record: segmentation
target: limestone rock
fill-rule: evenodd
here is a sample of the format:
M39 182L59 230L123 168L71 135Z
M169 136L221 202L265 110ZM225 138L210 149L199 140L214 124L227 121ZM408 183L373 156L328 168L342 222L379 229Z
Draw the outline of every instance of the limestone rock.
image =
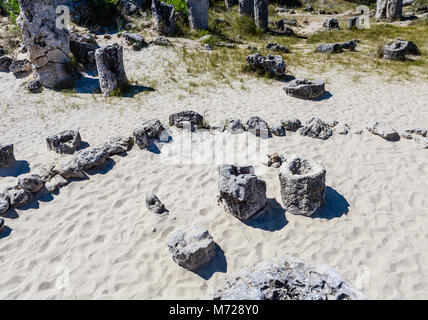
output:
M353 39L347 42L344 42L340 44L341 48L344 49L352 51L356 51L355 50L357 46L357 43L360 41L356 39Z
M2 214L6 213L9 209L10 206L9 201L9 196L7 192L0 192L0 214Z
M40 93L42 89L42 85L40 81L40 80L37 79L30 82L27 87L30 92L33 93Z
M255 53L246 57L247 64L251 69L267 73L271 76L281 76L285 73L286 69L285 63L283 59L280 55L268 55L265 57L259 53Z
M208 18L209 0L186 0L186 4L188 9L188 15L190 26L192 30L204 30L208 29Z
M136 33L131 33L125 32L123 35L124 38L127 45L132 46L135 51L139 51L140 50L144 47L147 47L148 45L144 39L140 34Z
M242 15L254 16L254 0L238 0L239 4L239 13Z
M69 181L63 177L61 175L57 174L44 184L47 190L49 193L53 193L57 191L59 189L65 186L69 183Z
M96 50L95 54L95 58L99 76L101 90L105 96L110 96L118 93L118 91L122 91L128 84L128 82L124 67L123 58L123 47L117 43Z
M73 154L80 146L82 142L81 137L79 131L75 130L65 130L55 135L51 135L46 138L48 149L60 154Z
M248 119L245 125L245 129L255 135L260 137L265 138L269 137L270 133L269 127L266 121L257 116L253 116Z
M336 43L328 43L324 44L319 44L317 47L316 51L320 53L341 53L342 51L342 47L340 44Z
M274 51L276 51L285 53L289 53L290 51L289 49L284 46L282 46L276 43L269 43L266 45L266 49Z
M20 176L19 175L17 187L20 189L31 191L34 194L38 192L43 186L44 184L41 177L39 175L35 174L25 174Z
M158 0L153 0L151 7L153 14L155 22L155 28L159 33L167 36L171 36L175 34L176 23L175 20L175 9L173 5L167 4Z
M325 20L323 24L323 27L327 30L340 29L339 23L337 19L335 18L330 18L326 20Z
M384 19L391 21L394 20L401 18L402 14L402 10L403 0L377 0L376 7L376 13L375 17L377 20Z
M195 270L207 263L216 255L216 246L212 237L206 229L198 226L187 231L185 230L179 230L170 235L168 239L168 247L174 261L180 266L188 270Z
M151 211L157 214L161 214L165 212L166 210L164 204L160 201L156 195L152 194L147 194L146 196L146 200L145 200L147 208Z
M9 72L10 70L10 65L11 65L13 61L10 57L6 56L1 56L0 59L0 72Z
M30 61L26 59L22 59L24 60L13 60L9 67L9 71L17 78L24 78L28 76L32 73L32 67Z
M284 163L282 165L279 172L279 177L281 188L281 196L285 207L286 213L297 215L311 216L319 210L324 202L326 189L325 186L325 180L326 172L325 168L320 165L313 160L296 156L293 156Z
M288 84L284 89L287 95L297 98L304 99L313 99L319 97L325 93L325 83L321 80L315 80L311 81L306 79L296 79L289 82Z
M283 125L281 124L279 125L273 125L270 127L270 131L273 135L278 136L286 136L286 131Z
M255 175L253 167L241 167L225 164L219 167L219 194L218 201L223 204L225 210L239 219L245 220L250 218L265 208L267 203L266 192L266 183Z
M192 129L200 127L203 125L203 116L193 111L184 111L176 113L170 115L169 120L169 125L171 126L175 126L179 128L183 128L183 127L186 122L191 124L192 128Z
M0 169L3 168L9 168L13 166L16 162L16 160L14 154L14 148L13 144L8 144L10 145L6 145L0 146Z
M304 136L308 136L314 138L325 140L329 139L333 133L332 129L323 121L321 119L313 117L307 123L304 127L300 129L300 134Z
M302 127L302 125L300 120L296 118L288 118L290 119L285 119L281 120L281 124L282 124L285 130L294 132L298 130L298 129Z
M114 155L121 154L123 153L131 150L134 144L134 139L131 137L123 136L119 136L111 139L103 145L106 151L109 156L110 157Z
M243 268L219 289L215 290L211 297L215 300L332 300L364 300L368 298L356 289L338 273L333 269L327 266L310 264L291 257L286 257L268 261L264 261L252 267Z
M254 17L256 26L260 29L264 31L268 30L268 0L253 0L254 2Z
M153 141L160 140L164 140L163 136L166 132L162 124L159 120L154 119L147 121L135 129L133 133L137 146L141 149L147 148Z
M74 78L68 67L70 63L69 53L70 47L70 35L67 29L63 28L56 28L56 21L57 17L56 10L56 3L52 0L35 1L33 0L19 0L20 8L20 14L17 20L21 33L23 42L28 51L30 60L39 79L44 87L53 89L58 88L71 87L74 82Z
M380 122L376 121L369 127L367 127L367 130L371 133L375 135L377 135L389 141L397 141L401 138L400 137L396 129L386 125L384 122Z
M401 40L400 39L398 40L392 41L386 44L384 48L384 58L387 59L400 60L404 60L406 54L416 55L420 54L418 47L413 43L414 42Z
M230 118L226 120L226 124L227 132L231 133L232 134L236 134L243 133L245 130L244 126L240 119L239 119Z
M19 189L12 189L8 191L8 195L11 209L12 208L18 208L24 206L30 202L33 198L33 194L29 190Z
M95 52L99 47L96 42L94 44L92 39L78 34L72 34L70 41L70 50L77 62L88 68L94 68L96 64L95 59Z

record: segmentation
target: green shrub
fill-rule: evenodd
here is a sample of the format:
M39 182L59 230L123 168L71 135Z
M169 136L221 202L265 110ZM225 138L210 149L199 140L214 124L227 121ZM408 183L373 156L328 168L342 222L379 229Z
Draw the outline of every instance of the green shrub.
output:
M168 4L170 4L174 6L175 7L175 11L183 14L186 15L188 14L187 6L185 0L165 0L164 2Z
M18 0L4 0L4 1L0 3L0 6L3 12L4 12L9 16L10 16L13 23L16 24L16 20L19 15L20 11Z

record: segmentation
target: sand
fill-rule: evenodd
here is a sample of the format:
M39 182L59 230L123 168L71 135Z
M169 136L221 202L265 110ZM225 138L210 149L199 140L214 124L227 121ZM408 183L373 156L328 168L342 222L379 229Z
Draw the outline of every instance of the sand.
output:
M158 85L154 91L140 92L132 98L110 98L84 93L95 80L86 79L76 94L65 94L48 90L36 95L26 92L23 80L15 80L11 74L0 73L0 144L13 143L18 164L17 169L0 171L0 188L14 184L17 174L38 170L44 165L65 157L47 150L45 136L70 128L78 129L84 141L93 147L116 135L130 135L136 126L146 120L156 118L167 124L169 114L188 109L204 114L212 125L228 117L246 118L256 115L273 124L287 117L297 117L304 122L315 115L326 121L337 120L352 127L350 134L344 136L336 134L329 140L323 141L290 133L285 137L274 137L262 143L262 151L279 152L287 157L294 154L312 158L327 168L327 194L324 209L314 217L294 216L283 212L277 170L262 165L263 155L251 152L247 159L243 156L247 151L246 144L252 145L260 140L247 133L241 135L193 133L193 161L176 157L186 140L178 130L172 129L173 142L163 145L158 154L134 148L127 155L114 157L103 167L91 172L87 180L73 182L54 195L41 197L5 217L7 228L0 237L0 299L202 299L243 267L288 254L309 262L326 264L334 268L371 299L421 299L427 297L428 289L428 211L427 207L428 171L427 152L405 138L393 143L368 133L364 128L379 119L400 130L415 127L428 127L428 82L384 82L373 74L353 82L351 74L333 70L317 76L327 81L328 96L318 101L304 101L289 97L282 90L284 83L246 76L244 89L237 83L197 89L193 92L184 92L176 87ZM269 206L266 213L248 222L240 222L217 204L219 156L202 162L200 154L208 149L214 138L236 143L215 149L216 155L226 150L231 162L254 165L256 173L266 181ZM169 234L178 228L200 224L207 228L220 248L214 263L196 273L185 270L173 262L166 244ZM146 74L154 77L157 73L155 62L165 56L173 56L173 49L153 46L139 53L125 50L126 68L130 77ZM154 192L170 211L168 216L158 216L146 209L145 194ZM310 71L292 70L298 76L310 76Z

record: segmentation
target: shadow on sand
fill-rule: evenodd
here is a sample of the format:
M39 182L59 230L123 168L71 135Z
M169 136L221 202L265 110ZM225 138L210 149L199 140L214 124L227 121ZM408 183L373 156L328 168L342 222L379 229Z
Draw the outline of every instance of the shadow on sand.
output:
M227 263L226 258L224 254L224 252L218 244L216 244L216 254L210 262L195 270L193 272L198 275L205 280L209 280L211 278L213 274L217 272L226 273L227 271Z
M245 224L249 226L267 231L278 231L285 227L288 223L288 222L285 216L285 211L279 203L274 199L268 199L267 205L265 209L251 219L241 221Z
M325 202L322 208L315 214L310 217L313 218L317 218L330 220L336 218L346 215L349 211L349 204L345 198L335 190L333 188L326 186L326 195Z
M30 166L28 162L24 160L19 160L15 162L15 164L10 168L4 168L0 169L0 177L6 177L10 176L13 177L17 177L22 174L29 173L30 171Z

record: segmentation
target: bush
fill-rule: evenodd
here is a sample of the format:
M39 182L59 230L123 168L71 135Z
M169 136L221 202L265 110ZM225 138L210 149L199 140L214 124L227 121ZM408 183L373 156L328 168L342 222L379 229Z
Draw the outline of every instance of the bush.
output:
M13 23L16 24L16 20L19 15L20 11L18 0L4 0L4 1L0 3L1 11L2 11L9 16L10 16Z
M175 11L183 14L186 15L188 14L187 6L185 0L165 0L164 2L168 4L170 4L174 6L175 7Z

